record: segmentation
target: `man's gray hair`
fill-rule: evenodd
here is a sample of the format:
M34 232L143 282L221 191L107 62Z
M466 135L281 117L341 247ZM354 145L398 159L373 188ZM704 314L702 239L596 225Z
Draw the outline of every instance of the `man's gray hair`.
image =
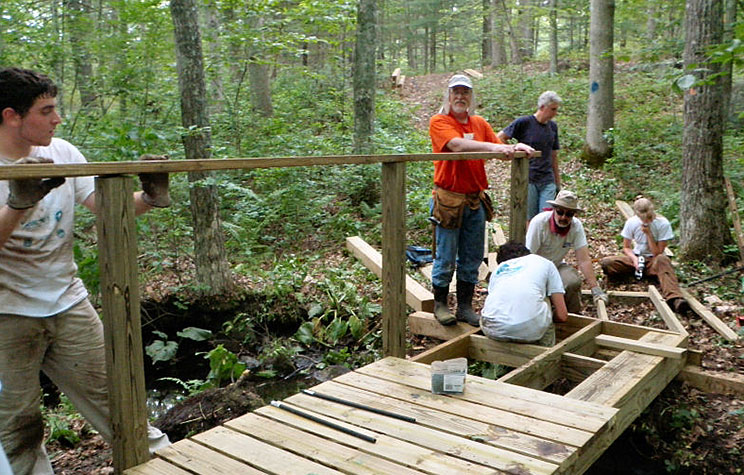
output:
M551 104L556 104L560 105L562 102L562 100L558 94L554 91L545 91L539 96L537 106L538 104L538 109L544 106L547 106Z
M449 87L445 87L443 101L442 106L438 112L445 115L449 115L450 109L449 97L450 89ZM474 89L471 89L471 99L470 106L468 110L468 115L470 116L475 115L475 111L476 97Z

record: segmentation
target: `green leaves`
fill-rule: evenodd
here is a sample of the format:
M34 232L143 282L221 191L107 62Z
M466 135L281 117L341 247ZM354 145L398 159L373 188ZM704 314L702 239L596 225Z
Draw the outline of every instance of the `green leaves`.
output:
M174 341L155 340L152 344L148 345L145 349L147 355L151 357L153 363L160 361L169 361L174 358L178 349L178 343Z

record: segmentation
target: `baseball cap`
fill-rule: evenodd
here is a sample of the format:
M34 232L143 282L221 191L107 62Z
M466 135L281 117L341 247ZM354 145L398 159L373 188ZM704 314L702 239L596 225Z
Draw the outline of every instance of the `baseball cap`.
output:
M451 77L448 84L448 87L451 88L458 86L463 86L472 89L473 87L472 83L469 77L461 74L456 74Z

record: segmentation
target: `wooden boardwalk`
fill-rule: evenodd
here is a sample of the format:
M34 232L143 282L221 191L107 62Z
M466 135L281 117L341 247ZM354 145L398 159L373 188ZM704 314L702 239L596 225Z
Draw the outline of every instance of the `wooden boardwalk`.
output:
M454 473L575 474L585 471L684 366L686 337L672 332L573 316L560 332L561 341L552 348L496 342L477 334L478 330L467 326L459 336L417 357L418 361L388 357L313 387L317 392L415 418L417 422L409 422L300 393L284 399L284 404L377 439L369 442L273 406L266 406L159 451L154 459L124 472L128 474L247 474L256 473L301 474L341 473L358 474ZM508 361L517 368L497 381L469 375L463 395L436 395L432 393L429 361L459 356L482 361ZM561 395L542 391L559 377L571 381L571 388ZM422 323L413 314L408 324L419 329Z

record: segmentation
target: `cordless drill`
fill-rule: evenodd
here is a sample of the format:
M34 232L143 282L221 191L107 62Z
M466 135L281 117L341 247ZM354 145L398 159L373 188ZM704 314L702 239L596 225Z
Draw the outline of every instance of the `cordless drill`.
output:
M635 276L637 280L641 280L643 278L643 274L645 269L645 259L643 255L638 255L638 264L637 268L635 272Z

